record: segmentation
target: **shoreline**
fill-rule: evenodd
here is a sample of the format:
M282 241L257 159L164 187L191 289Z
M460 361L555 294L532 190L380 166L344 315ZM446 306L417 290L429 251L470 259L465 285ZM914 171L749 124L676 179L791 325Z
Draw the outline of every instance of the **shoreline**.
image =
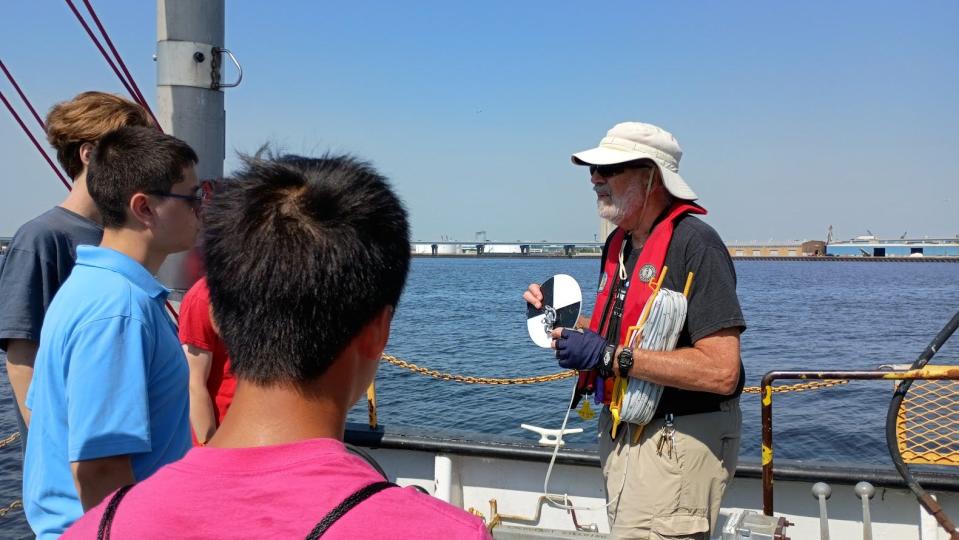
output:
M872 257L850 256L730 256L735 261L818 262L850 262L893 263L898 262L921 263L959 263L959 257ZM488 259L599 259L601 254L582 254L568 255L560 253L556 254L487 253L481 255L473 254L419 254L413 253L411 258L440 259L475 259L479 258Z

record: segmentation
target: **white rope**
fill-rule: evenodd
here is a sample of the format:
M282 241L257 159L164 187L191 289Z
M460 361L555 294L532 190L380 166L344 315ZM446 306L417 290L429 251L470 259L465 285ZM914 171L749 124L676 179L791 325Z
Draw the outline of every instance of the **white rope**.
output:
M544 482L543 496L552 506L568 510L587 511L602 510L617 502L624 489L630 461L626 459L622 483L616 495L605 504L600 506L578 506L566 503L570 500L569 494L558 495L549 493L549 481L559 449L562 445L563 437L576 395L578 381L574 380L572 395L566 411L548 467ZM629 427L627 424L626 442L627 446L630 439ZM591 399L591 396L583 396L583 399ZM598 435L603 436L604 432Z
M634 335L630 347L635 349L636 335L642 336L639 348L652 351L669 351L674 349L681 333L687 315L687 300L682 293L661 288L654 298L646 322ZM662 385L635 378L630 378L622 403L620 415L621 420L630 424L645 425L652 419L663 391Z

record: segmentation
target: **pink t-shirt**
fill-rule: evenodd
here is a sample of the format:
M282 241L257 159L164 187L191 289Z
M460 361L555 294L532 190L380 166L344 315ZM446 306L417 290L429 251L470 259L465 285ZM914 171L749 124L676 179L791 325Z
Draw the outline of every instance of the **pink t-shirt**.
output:
M365 461L348 452L340 441L329 439L314 439L296 443L265 447L234 449L203 447L193 448L179 461L166 466L130 490L119 505L112 527L112 539L122 539L304 538L326 514L352 493L369 484L384 480ZM411 488L387 488L365 500L338 520L322 538L331 539L381 538L386 539L489 539L490 535L480 518ZM94 539L108 499L87 513L63 535L64 539Z

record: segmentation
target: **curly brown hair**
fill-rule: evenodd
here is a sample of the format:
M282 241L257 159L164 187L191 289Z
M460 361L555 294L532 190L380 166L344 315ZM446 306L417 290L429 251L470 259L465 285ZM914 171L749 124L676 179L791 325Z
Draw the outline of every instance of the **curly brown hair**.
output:
M120 127L131 126L153 127L154 123L146 110L138 104L116 95L97 91L88 91L80 94L71 100L59 103L52 107L46 118L47 138L50 144L56 149L58 161L72 179L76 178L84 168L78 150L85 143L96 143L103 135Z

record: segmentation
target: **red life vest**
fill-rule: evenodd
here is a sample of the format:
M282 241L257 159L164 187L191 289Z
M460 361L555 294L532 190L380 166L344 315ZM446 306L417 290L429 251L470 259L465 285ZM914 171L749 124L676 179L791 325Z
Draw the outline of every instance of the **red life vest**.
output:
M657 279L661 272L677 221L685 214L706 214L706 209L687 201L678 201L671 206L666 215L653 229L647 239L629 279L630 285L627 291L617 339L617 345L624 345L629 327L636 325L642 313L644 307L653 290L648 284ZM610 301L615 302L615 298L611 296L613 285L617 280L620 269L619 257L625 238L625 230L618 228L613 232L607 248L600 284L589 329L602 335L607 335L611 317L607 317L604 328L599 328L605 312L610 310ZM605 392L597 393L597 399L601 394L604 403L608 404L611 398L613 378L605 381Z

